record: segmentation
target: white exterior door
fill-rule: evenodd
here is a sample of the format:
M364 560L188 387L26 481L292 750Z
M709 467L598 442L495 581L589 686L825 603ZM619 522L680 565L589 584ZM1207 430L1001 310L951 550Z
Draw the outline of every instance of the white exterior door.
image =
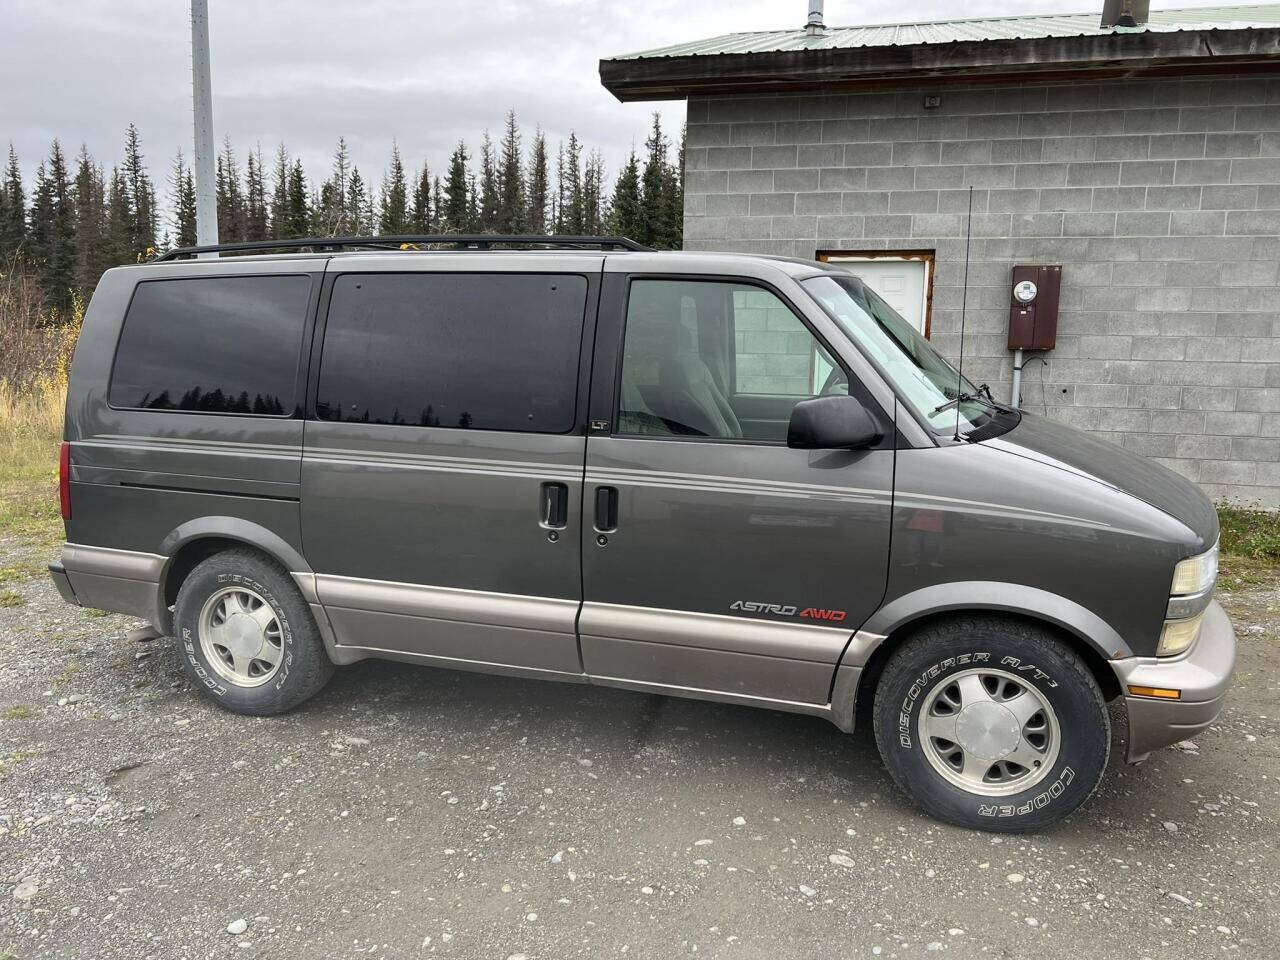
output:
M837 264L860 278L918 330L924 334L928 283L928 265L923 259L885 258L866 259L855 256L830 255L825 258L828 262Z

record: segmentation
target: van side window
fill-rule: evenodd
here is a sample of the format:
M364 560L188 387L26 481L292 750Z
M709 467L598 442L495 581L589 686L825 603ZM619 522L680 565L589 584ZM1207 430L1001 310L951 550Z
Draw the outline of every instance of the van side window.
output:
M121 408L287 416L294 415L300 351L311 287L308 275L195 278L143 281L137 287L127 311L117 350L108 394L110 405Z
M791 411L797 401L825 393L848 393L848 381L842 370L793 311L770 291L750 285L719 281L635 280L631 283L626 322L617 432L645 436L682 436L784 442Z
M586 278L572 275L516 274L375 273L342 275L335 281L325 329L316 413L321 419L409 426L463 428L560 434L572 430L587 290Z

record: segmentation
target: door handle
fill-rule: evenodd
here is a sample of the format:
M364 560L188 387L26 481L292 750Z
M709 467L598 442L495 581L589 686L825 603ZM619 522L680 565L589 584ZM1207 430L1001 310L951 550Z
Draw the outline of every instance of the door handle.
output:
M598 532L607 533L616 530L618 525L618 491L616 487L606 486L596 487L595 498L595 509L594 526Z
M568 518L568 489L567 484L559 482L544 482L540 485L539 496L540 526L550 529L563 529L567 526Z

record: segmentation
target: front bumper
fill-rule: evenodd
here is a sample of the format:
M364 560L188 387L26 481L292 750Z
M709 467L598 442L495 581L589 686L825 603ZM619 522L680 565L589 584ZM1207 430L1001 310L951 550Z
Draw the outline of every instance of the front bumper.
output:
M1186 652L1176 657L1133 657L1110 662L1125 692L1129 731L1127 760L1131 763L1143 760L1154 750L1195 736L1208 727L1221 711L1234 668L1236 640L1230 619L1217 601L1210 601L1198 638ZM1129 695L1129 685L1180 690L1182 696L1175 700Z

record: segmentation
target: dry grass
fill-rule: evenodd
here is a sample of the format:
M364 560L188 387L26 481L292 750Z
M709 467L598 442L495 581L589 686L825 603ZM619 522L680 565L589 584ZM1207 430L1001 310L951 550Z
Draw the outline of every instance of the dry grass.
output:
M48 382L23 394L16 393L5 380L0 380L0 536L15 537L34 545L49 545L61 538L61 521L57 500L57 451L61 436L65 388Z
M65 381L48 378L39 381L22 393L17 392L4 380L0 380L0 536L16 537L33 545L48 546L61 538L61 521L57 500L57 450L61 438L65 400Z
M0 278L0 398L0 537L14 537L35 547L46 548L61 539L62 530L57 501L57 450L62 434L69 365L83 317L82 303L75 302L70 323L59 323L57 317L41 312L41 302L30 294L28 281L19 272Z

